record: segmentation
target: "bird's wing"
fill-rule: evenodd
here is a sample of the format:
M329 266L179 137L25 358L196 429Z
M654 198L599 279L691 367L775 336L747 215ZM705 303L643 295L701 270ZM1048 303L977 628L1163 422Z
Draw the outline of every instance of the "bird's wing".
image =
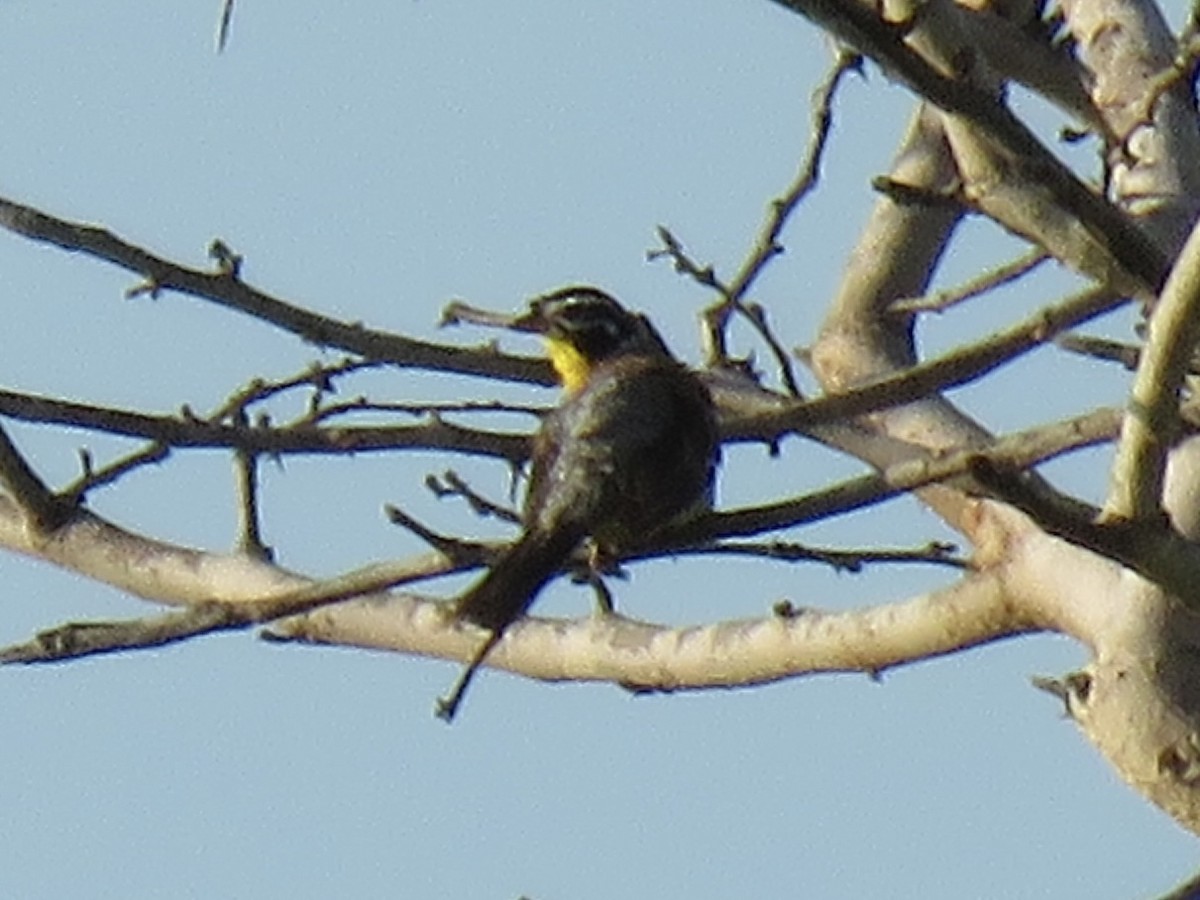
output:
M702 499L711 481L717 446L716 426L706 387L674 361L645 358L625 358L595 373L586 389L549 415L540 433L527 503L527 523L535 527L553 527L562 522L580 523L587 531L618 518L624 527L639 529L659 526Z

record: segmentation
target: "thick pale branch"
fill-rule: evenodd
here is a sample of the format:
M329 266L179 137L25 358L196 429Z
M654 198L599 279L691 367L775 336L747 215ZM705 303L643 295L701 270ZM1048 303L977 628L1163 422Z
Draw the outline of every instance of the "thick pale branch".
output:
M980 457L973 466L973 474L986 488L1031 517L1046 532L1120 563L1177 598L1193 610L1200 610L1200 546L1176 532L1164 514L1153 519L1100 521L1099 509L1031 482L1022 473L997 469L991 462Z
M1192 231L1169 278L1149 324L1148 340L1142 352L1132 387L1128 410L1112 471L1111 485L1105 507L1106 518L1134 520L1166 519L1162 509L1162 491L1168 449L1176 442L1180 425L1179 394L1200 334L1200 226Z
M570 622L525 618L510 628L485 664L542 680L613 681L637 690L656 691L746 686L820 672L861 672L875 676L887 669L1036 629L1013 613L998 579L974 574L951 587L890 605L837 614L811 610L802 602L792 604L794 614L684 628L665 628L609 614ZM403 597L380 603L351 602L272 625L269 634L278 639L354 646L465 660L478 649L479 632L459 627L431 635L420 626L434 613L427 604Z
M122 621L69 623L38 634L30 641L0 649L0 663L38 663L53 662L110 652L157 647L221 631L239 630L388 589L400 585L452 573L466 567L440 553L435 552L410 560L372 565L330 580L313 582L283 594L247 602L201 602L181 611L158 616Z
M1151 300L1165 280L1168 268L1167 258L1141 230L1119 210L1082 183L1017 117L988 93L968 81L943 75L905 43L905 28L882 21L868 5L852 0L775 0L779 4L810 19L874 60L944 111L961 117L1003 148L1020 170L1021 176L1040 184L1054 204L1069 212L1107 253L1113 264L1104 270L1088 272L1118 291ZM1089 269L1095 269L1094 261L1087 261Z
M1076 54L1089 71L1087 83L1095 106L1105 121L1108 180L1109 194L1123 207L1130 210L1171 256L1185 241L1200 202L1200 142L1191 77L1180 77L1175 58L1178 46L1157 3L1146 0L1064 0L1060 3L1066 27L1073 38Z
M24 514L32 530L40 534L50 533L62 524L73 510L73 504L65 502L54 495L30 466L1 425L0 428L0 484Z

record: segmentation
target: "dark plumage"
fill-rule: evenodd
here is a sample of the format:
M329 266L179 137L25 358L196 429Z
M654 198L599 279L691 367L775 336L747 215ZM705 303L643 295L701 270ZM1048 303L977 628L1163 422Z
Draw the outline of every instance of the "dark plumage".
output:
M533 442L531 473L524 509L522 535L457 603L456 614L493 632L475 662L480 662L508 626L528 610L541 589L557 574L583 539L591 537L606 554L649 539L656 531L709 502L719 453L717 424L709 392L701 380L673 358L647 319L629 312L608 295L593 288L568 288L534 301L520 326L545 334L549 353L567 393L561 405L546 415ZM452 698L442 704L442 714L451 716L471 669Z

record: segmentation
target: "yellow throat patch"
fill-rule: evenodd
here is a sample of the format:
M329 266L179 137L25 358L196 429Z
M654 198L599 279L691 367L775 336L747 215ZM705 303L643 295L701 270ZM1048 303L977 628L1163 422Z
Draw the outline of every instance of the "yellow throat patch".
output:
M564 389L569 393L576 393L585 386L592 367L591 362L570 342L559 338L547 337L545 342L550 361Z

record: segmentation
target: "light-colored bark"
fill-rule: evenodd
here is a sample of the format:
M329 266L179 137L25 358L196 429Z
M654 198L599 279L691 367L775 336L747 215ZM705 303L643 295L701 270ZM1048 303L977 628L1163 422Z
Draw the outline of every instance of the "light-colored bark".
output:
M774 393L729 370L709 374L729 435L771 442L799 431L872 466L880 475L746 513L729 534L783 527L910 489L972 544L971 568L944 589L870 608L834 613L811 609L811 598L756 618L676 628L604 614L571 621L527 618L508 631L487 663L535 678L609 681L648 691L744 686L817 672L860 671L869 673L1041 629L1068 634L1090 649L1089 663L1062 682L1067 708L1079 727L1122 777L1184 826L1200 834L1200 621L1196 598L1153 557L1200 538L1200 438L1179 442L1178 390L1193 342L1200 233L1189 246L1157 307L1154 294L1192 227L1200 197L1200 138L1186 80L1174 69L1174 41L1149 0L1063 0L1066 26L1079 44L1074 57L1052 46L1029 18L1037 4L1014 2L857 3L852 0L778 0L846 38L922 95L882 195L868 217L808 357L828 397L810 404ZM1059 442L1042 453L1000 442L935 387L889 401L886 394L918 364L914 297L925 295L968 210L978 212L1100 283L1086 296L1088 316L1129 296L1142 299L1151 321L1113 474L1106 517L1077 523L1079 534L1123 523L1151 528L1121 556L1084 549L1085 540L1005 503L972 461L1024 469L1071 444L1051 427ZM430 535L435 551L414 559L371 567L320 584L251 553L211 553L132 533L82 509L64 508L6 438L0 451L0 545L183 612L149 622L51 632L3 658L28 660L143 645L268 621L275 639L343 645L465 660L477 650L482 633L454 621L443 602L391 588L462 570L480 562ZM246 286L229 270L209 274L174 265L100 229L68 223L0 199L0 224L29 238L88 253L146 277L145 291L179 289L325 344L398 365L532 381L545 380L546 366L536 361L415 341L319 316ZM364 432L326 427L315 415L290 428L249 428L240 408L212 419L139 416L6 393L7 414L134 434L158 445L223 447L241 454L354 451ZM1107 143L1109 206L1035 140L1004 106L1006 84L1016 77L1095 129ZM521 437L454 428L435 420L402 436L424 446L521 460ZM1116 433L1116 413L1101 411L1058 427L1080 429L1079 445ZM730 314L744 298L673 249L675 264L721 294ZM775 253L776 228L740 280L750 285ZM836 409L830 395L863 403L838 421L822 421L814 411ZM370 449L405 446L396 432L376 431ZM1020 484L1051 496L1049 485L1028 476Z

